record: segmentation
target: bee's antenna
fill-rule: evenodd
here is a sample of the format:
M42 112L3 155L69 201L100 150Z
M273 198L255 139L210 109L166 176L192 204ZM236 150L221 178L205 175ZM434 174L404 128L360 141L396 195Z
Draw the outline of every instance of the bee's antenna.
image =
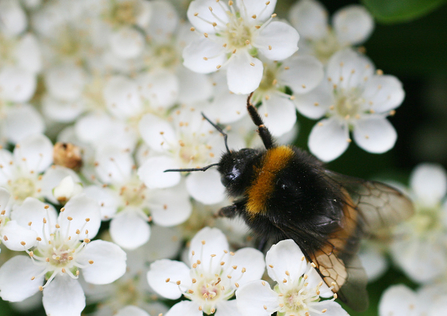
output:
M201 115L202 113L203 118L207 120L213 127L223 135L224 139L225 146L228 153L232 153L231 152L229 149L227 141L228 137L228 136L223 130L223 129L214 123L207 117L206 117L204 113L202 111Z
M220 163L214 163L207 166L200 168L194 168L176 169L169 169L163 171L165 172L190 172L201 171L205 171L211 167L220 165L218 164Z
M252 99L253 92L248 96L247 101L247 109L252 120L257 127L258 125L258 132L260 137L263 142L266 149L269 149L275 147L274 140L271 134L263 122L262 119L257 110L251 102L251 97Z

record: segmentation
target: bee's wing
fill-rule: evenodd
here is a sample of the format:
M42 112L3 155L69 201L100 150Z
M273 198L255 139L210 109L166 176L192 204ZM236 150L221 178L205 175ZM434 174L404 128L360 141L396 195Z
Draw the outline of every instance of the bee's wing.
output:
M347 237L343 229L334 233L329 239L325 239L314 230L305 226L296 227L294 223L281 224L277 226L287 237L293 239L300 247L307 259L315 264L317 270L324 281L329 287L333 286L333 291L337 293L338 297L350 307L355 310L362 311L366 309L368 305L368 297L366 289L367 277L363 268L357 255L358 245L360 240L357 234ZM307 245L317 245L321 245L319 250Z
M358 211L359 215L357 222L364 233L370 234L380 229L389 227L397 224L411 217L414 212L414 206L410 199L398 190L384 183L373 181L369 181L353 177L343 175L330 171L326 171L326 175L331 179L337 183L341 190L345 190L349 194L351 206Z

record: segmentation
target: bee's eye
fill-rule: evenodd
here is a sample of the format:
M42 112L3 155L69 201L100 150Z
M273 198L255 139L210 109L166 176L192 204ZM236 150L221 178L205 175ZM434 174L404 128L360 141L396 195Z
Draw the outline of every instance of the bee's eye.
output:
M240 175L240 171L241 170L237 169L234 165L232 169L229 173L227 173L225 177L230 181L233 181L237 179Z

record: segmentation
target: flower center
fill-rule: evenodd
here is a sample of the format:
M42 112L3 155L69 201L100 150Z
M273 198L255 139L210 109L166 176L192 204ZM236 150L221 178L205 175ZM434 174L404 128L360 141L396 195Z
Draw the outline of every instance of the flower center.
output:
M357 91L354 90L349 93L341 93L336 100L335 109L336 114L342 119L350 121L355 118L358 119L362 108L363 100L358 95Z
M330 31L327 36L315 41L311 44L313 48L316 57L324 64L328 61L333 54L343 48L338 41L333 31Z
M33 197L36 191L36 189L34 181L28 178L19 178L15 180L10 182L9 184L12 195L16 200L21 201L25 200L28 197Z
M242 48L250 44L252 37L252 32L249 26L247 25L242 17L239 17L230 13L230 22L228 23L228 27L226 31L225 30L225 35L228 40L230 46L235 49Z
M114 1L113 7L111 11L111 17L110 17L112 21L118 24L125 25L131 25L135 24L137 19L136 17L139 10L138 10L137 6L137 2L132 0L127 1Z
M173 68L178 65L180 61L180 57L178 52L176 48L171 45L166 44L164 45L160 45L155 47L153 51L153 55L149 58L149 64L154 67Z
M276 89L277 81L276 76L277 78L277 65L275 62L274 67L271 65L267 65L264 69L264 71L262 79L258 89L255 91L257 92L259 91L265 93L273 89Z
M284 302L285 306L288 311L295 311L299 313L299 312L304 310L308 310L306 302L307 297L306 296L306 292L302 290L295 289L290 291L284 296Z
M414 227L416 232L420 235L424 236L428 233L441 231L443 227L442 222L440 217L440 213L439 208L434 207L432 208L423 208L417 211L417 213L412 217L411 222Z
M134 181L136 182L130 182L128 183L120 189L120 195L126 206L133 206L138 207L142 206L146 199L146 186L142 183L138 181Z

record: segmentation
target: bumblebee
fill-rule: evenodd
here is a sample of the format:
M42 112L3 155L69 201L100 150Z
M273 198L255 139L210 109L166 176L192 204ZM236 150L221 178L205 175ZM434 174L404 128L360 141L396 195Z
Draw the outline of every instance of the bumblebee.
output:
M247 101L247 109L266 149L257 149L245 148L238 151L229 150L227 143L227 134L218 126L202 115L211 125L223 135L227 152L223 154L219 162L202 168L165 170L182 172L203 171L216 165L229 196L235 199L233 204L222 208L217 212L220 216L232 218L236 216L242 217L262 244L275 243L284 239L293 239L299 246L306 257L314 266L327 285L331 287L338 297L354 310L361 311L368 307L368 296L366 290L367 277L357 255L361 238L373 234L378 230L393 225L410 217L414 211L411 201L399 191L383 183L364 180L339 174L326 169L323 163L308 153L293 146L278 145L265 125L256 109L250 102L250 96Z

